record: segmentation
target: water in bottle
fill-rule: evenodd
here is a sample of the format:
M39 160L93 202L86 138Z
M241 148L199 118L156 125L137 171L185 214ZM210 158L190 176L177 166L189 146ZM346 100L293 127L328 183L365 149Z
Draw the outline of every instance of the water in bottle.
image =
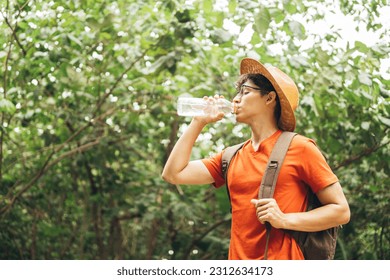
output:
M225 114L230 114L233 110L233 106L231 102L223 98L218 99L214 101L209 101L202 98L183 97L179 97L177 105L177 112L179 116L203 116L211 114L217 114L218 112L222 112Z

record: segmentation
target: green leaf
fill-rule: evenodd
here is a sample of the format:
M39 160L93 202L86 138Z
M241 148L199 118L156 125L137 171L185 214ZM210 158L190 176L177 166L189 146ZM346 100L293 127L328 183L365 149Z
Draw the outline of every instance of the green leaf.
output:
M294 2L293 4L292 1L288 1L288 3L284 5L285 10L290 14L293 14L297 12L297 8Z
M300 22L296 21L290 21L288 25L291 31L294 35L300 39L304 39L306 36L306 32L304 27Z
M370 124L370 122L362 122L361 127L361 128L365 130L369 130Z
M355 48L361 52L363 53L367 53L369 51L369 47L368 49L367 45L360 41L355 41Z
M88 26L94 29L99 29L101 25L100 24L96 19L92 17L88 17L86 20L86 21L88 24Z
M67 36L71 41L75 42L78 46L82 47L83 45L83 43L76 37L71 34L67 34Z
M178 11L175 15L176 19L177 17L178 22L183 23L189 22L191 19L190 15L190 11L187 9L183 10L185 11Z
M102 40L111 40L112 36L110 33L106 32L100 32L99 34L99 38Z
M226 42L230 40L231 40L232 36L233 35L229 32L221 28L217 28L219 29L215 29L211 34L211 36L214 42L221 44Z
M390 127L390 119L382 116L380 115L377 116L380 121L387 126Z
M284 11L283 11L279 9L274 8L270 8L269 11L272 18L275 22L275 23L279 23L281 22L285 19L285 15Z
M16 108L14 104L10 101L4 98L0 98L0 112L12 114L16 111Z
M229 13L234 14L236 11L237 5L237 1L235 0L231 1L229 1L229 6L228 4L229 9Z
M257 33L263 35L266 33L269 27L271 19L271 17L268 9L264 7L262 7L259 12L255 16L255 21L254 28Z
M368 86L371 86L372 85L372 81L371 77L368 73L364 72L360 72L358 76L359 82Z
M326 53L328 52L326 52L321 49L319 49L316 56L316 60L322 63L323 64L327 65L330 58L330 56Z
M203 10L207 12L209 12L213 11L213 1L209 0L204 0L203 3Z

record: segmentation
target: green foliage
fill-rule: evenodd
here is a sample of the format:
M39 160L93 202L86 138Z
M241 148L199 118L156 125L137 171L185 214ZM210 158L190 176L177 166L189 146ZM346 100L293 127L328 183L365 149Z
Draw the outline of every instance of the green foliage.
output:
M0 5L1 46L0 95L0 259L226 259L229 242L229 205L224 188L216 190L208 186L171 186L160 178L162 168L173 145L188 123L188 119L177 117L175 105L178 96L185 93L198 97L218 93L232 99L240 59L255 53L261 61L280 67L296 80L301 92L297 131L315 139L340 179L351 206L353 220L342 229L337 255L341 259L389 259L389 195L386 189L389 184L389 131L390 127L389 84L379 73L380 61L389 57L388 29L379 29L377 18L384 2L341 1L340 10L346 13L354 13L369 29L381 32L382 41L371 47L361 40L344 46L337 46L338 31L321 36L313 34L308 23L323 19L323 14L313 1L277 1L259 6L257 1L229 1L228 5L221 7L214 1L142 1L138 0L52 1L24 1L8 0ZM240 142L249 137L249 129L228 119L205 129L193 151L193 158L206 157L234 143ZM238 35L225 27L227 18L241 30L251 24L255 32L247 44L239 40ZM309 36L312 40L310 47L304 47L303 43ZM306 15L306 22L300 19L297 15ZM277 43L284 47L277 51Z

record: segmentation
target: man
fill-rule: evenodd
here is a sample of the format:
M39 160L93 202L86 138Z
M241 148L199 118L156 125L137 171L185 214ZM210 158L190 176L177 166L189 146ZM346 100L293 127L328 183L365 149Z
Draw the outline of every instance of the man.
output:
M338 179L328 165L313 140L300 135L295 136L287 153L279 175L273 199L257 199L258 189L273 147L283 130L294 131L296 124L294 112L298 104L298 90L293 80L276 67L266 67L254 59L246 58L241 61L240 70L241 76L237 83L238 93L233 100L236 121L249 125L251 129L251 137L231 161L227 176L232 207L231 241L229 251L229 259L263 259L266 240L265 222L272 224L268 252L268 259L305 259L295 240L284 229L312 232L319 231L347 223L350 218L350 210ZM178 140L164 168L162 176L167 181L174 184L213 184L216 188L225 184L221 163L222 152L208 159L190 161L191 150L198 136L206 125L222 119L223 113L209 116L194 117L188 128ZM316 194L323 206L305 213L307 201L308 187Z

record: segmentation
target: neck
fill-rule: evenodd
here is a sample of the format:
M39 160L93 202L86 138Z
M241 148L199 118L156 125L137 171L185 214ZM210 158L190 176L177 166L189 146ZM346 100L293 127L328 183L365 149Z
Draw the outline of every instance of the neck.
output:
M259 126L253 126L251 127L252 133L251 139L254 150L257 151L258 148L262 141L263 141L268 138L272 135L279 129L277 125L272 123L273 124L269 123L271 124L264 126L265 125Z

